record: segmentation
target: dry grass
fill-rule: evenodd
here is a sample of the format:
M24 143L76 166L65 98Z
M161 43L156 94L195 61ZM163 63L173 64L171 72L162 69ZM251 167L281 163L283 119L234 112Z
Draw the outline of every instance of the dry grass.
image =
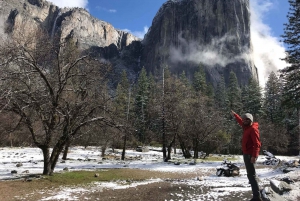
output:
M175 180L195 178L197 176L202 176L200 172L184 173L159 172L146 170L134 169L106 169L104 170L69 172L61 174L54 174L54 176L49 176L39 179L35 179L29 182L24 180L10 181L4 181L0 182L0 201L16 201L20 200L33 201L39 200L48 195L52 195L54 191L58 191L62 188L74 186L88 188L89 184L95 181L115 181L119 180L126 181L129 183L135 181L142 181L148 179L153 179L158 178ZM139 192L140 196L146 199L147 196L154 195L158 191L164 191L162 190L171 191L176 190L170 182L161 182L165 184L158 183L150 184L138 187L130 190L126 189L126 197L122 192L125 190L118 190L118 194L115 190L104 190L100 192L86 192L79 195L81 198L87 197L91 200L97 200L100 196L102 200L109 200L114 197L118 200L130 200L129 198L137 194L136 189L141 188L143 192ZM98 172L99 177L93 176Z

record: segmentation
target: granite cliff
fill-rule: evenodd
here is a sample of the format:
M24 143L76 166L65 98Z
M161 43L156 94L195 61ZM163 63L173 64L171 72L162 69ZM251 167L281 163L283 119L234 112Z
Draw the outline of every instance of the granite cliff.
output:
M112 63L116 72L126 69L134 79L143 65L149 71L160 70L163 65L168 65L173 73L178 74L184 70L190 79L198 65L202 65L206 68L207 79L215 85L221 76L225 76L227 82L231 70L235 72L241 85L247 84L250 77L257 78L257 73L251 55L249 0L168 0L161 7L154 18L151 26L143 41L131 34L114 28L111 24L91 16L87 10L80 8L60 8L44 0L1 0L0 5L0 20L4 22L3 26L5 34L13 34L18 27L26 32L35 27L43 27L51 37L58 37L61 41L67 38L72 38L82 50L93 52L95 56L103 58Z
M252 76L257 79L257 72L250 54L252 53L250 37L250 23L249 0L170 0L163 4L153 20L152 25L142 42L144 47L142 54L142 63L148 70L153 71L157 68L161 68L162 65L167 64L173 73L180 73L184 70L190 78L198 65L203 65L206 70L208 80L215 84L219 80L220 76L225 76L225 81L228 81L230 70L235 72L241 85L248 84L248 79Z

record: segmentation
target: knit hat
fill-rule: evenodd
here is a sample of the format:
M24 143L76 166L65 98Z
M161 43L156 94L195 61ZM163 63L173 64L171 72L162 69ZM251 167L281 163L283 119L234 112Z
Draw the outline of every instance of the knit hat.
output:
M245 113L242 117L243 119L247 119L246 118L251 120L251 122L253 122L253 118L252 114L248 113Z

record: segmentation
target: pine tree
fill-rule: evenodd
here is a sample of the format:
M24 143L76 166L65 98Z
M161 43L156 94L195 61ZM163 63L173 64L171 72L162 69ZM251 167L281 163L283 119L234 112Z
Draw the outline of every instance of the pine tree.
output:
M128 111L129 92L129 87L130 87L126 71L123 71L121 76L121 80L119 84L117 86L116 92L116 96L114 100L115 113L118 117L126 119Z
M228 105L229 109L235 111L236 113L240 113L242 112L241 91L240 86L239 88L238 81L236 75L232 70L229 77L229 82L227 91L228 97ZM228 146L228 149L229 153L239 153L240 149L238 145L240 144L241 135L241 131L240 128L234 119L231 118L231 123L229 129L228 127L228 132L230 132L231 136L230 142Z
M248 87L246 87L246 90L244 94L243 92L243 97L245 102L243 103L244 111L244 112L248 112L257 117L261 114L262 114L262 90L256 80L250 77Z
M289 0L290 8L287 17L289 22L285 24L284 34L282 36L284 40L283 41L287 46L286 53L287 51L286 57L283 59L290 65L282 70L281 71L281 75L284 79L285 102L292 106L290 107L295 107L300 108L300 53L299 55L300 49L300 42L299 38L300 32L300 26L299 22L300 14L300 0Z
M228 98L229 108L232 110L236 111L237 113L241 112L242 108L241 97L241 90L238 84L238 81L236 75L233 71L230 72L229 83L228 90L227 95L228 93Z
M226 89L224 76L223 78L223 75L217 84L216 91L215 102L217 107L224 111L228 110L227 109L227 105L228 99Z
M194 74L193 86L196 92L200 92L202 94L206 94L207 85L206 81L206 77L204 67L200 64L197 71Z
M300 49L300 42L299 38L300 34L300 26L299 22L300 16L300 0L288 0L290 5L289 11L287 17L289 22L285 24L284 34L282 35L283 41L287 46L286 51L286 56L284 59L289 65L281 71L281 76L284 82L284 103L287 107L292 108L296 108L298 115L298 148L300 154L300 53L299 55Z
M265 90L264 102L263 106L266 114L267 119L271 121L273 123L281 123L284 118L284 112L282 108L282 94L281 83L279 79L274 72L271 72L266 83Z
M136 96L135 99L135 109L136 121L135 123L139 140L144 143L145 141L145 136L147 124L147 113L149 97L149 82L145 68L142 68L138 79Z
M186 76L185 72L184 70L180 76L180 80L182 92L183 96L186 98L190 97L191 95L192 86L189 81L187 77Z

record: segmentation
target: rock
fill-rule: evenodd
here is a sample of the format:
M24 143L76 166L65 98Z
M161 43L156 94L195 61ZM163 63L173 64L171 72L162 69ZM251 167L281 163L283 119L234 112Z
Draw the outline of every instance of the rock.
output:
M17 171L16 170L12 170L11 173L12 174L17 174Z
M66 167L62 169L65 171L69 171L69 169L70 168Z
M287 173L297 170L297 168L286 168L282 170L284 173Z
M175 163L174 161L174 165L180 165L180 162L176 161Z
M16 166L16 167L20 167L24 165L22 163L18 163Z
M290 177L286 177L284 178L283 178L279 181L283 181L287 183L288 184L294 183L294 182Z
M233 176L238 176L240 174L239 170L234 170L233 169L232 174L231 176L235 177Z
M280 195L275 192L269 187L264 187L266 188L262 189L261 194L263 201L282 201L283 199Z
M281 195L285 192L292 190L291 186L285 182L283 181L271 180L270 183L272 190Z
M25 178L24 178L23 182L29 182L33 181L32 178L27 177Z
M145 146L138 146L136 149L136 151L141 152L149 152L149 148Z
M42 0L28 0L29 3L33 5L35 5L39 7L42 7L44 5L44 1Z
M102 58L112 63L115 73L126 70L131 79L137 78L142 65L149 71L154 72L156 68L167 64L172 72L181 74L184 69L187 77L192 77L200 62L205 69L207 80L215 86L224 74L226 84L229 80L229 75L231 71L235 72L240 85L247 85L250 77L257 79L257 70L251 57L252 51L250 37L250 23L249 0L228 0L224 1L216 0L183 0L166 1L161 7L154 18L151 26L143 41L130 33L116 29L111 24L95 18L86 10L81 8L60 8L45 0L0 0L0 9L3 16L1 20L7 22L6 33L12 34L18 31L17 25L23 24L22 29L25 37L30 35L29 30L39 27L48 32L51 37L57 36L59 42L72 39L81 50L86 51L93 56ZM200 53L208 51L216 51L216 59L205 59ZM195 60L189 58L204 58L203 60ZM218 58L226 58L218 63ZM118 79L118 73L114 80ZM197 53L192 51L197 49ZM183 55L181 57L175 55Z
M196 161L193 161L188 164L190 165L196 165Z
M99 173L97 173L93 176L95 177L99 177Z
M142 52L141 63L148 71L155 72L156 68L167 64L170 68L170 71L176 74L181 74L184 69L187 77L192 77L200 62L205 69L207 80L211 82L215 86L223 74L228 84L230 72L233 71L236 75L240 85L247 85L250 77L258 79L257 70L250 56L252 53L250 33L250 23L249 0L228 0L224 1L216 0L182 0L180 1L166 1L161 7L154 18L150 27L142 42L144 46ZM215 52L217 55L215 59L204 59L206 51ZM234 58L244 54L249 55L249 58L239 59ZM227 62L217 61L219 57L228 58ZM202 59L193 59L195 58L204 58Z

